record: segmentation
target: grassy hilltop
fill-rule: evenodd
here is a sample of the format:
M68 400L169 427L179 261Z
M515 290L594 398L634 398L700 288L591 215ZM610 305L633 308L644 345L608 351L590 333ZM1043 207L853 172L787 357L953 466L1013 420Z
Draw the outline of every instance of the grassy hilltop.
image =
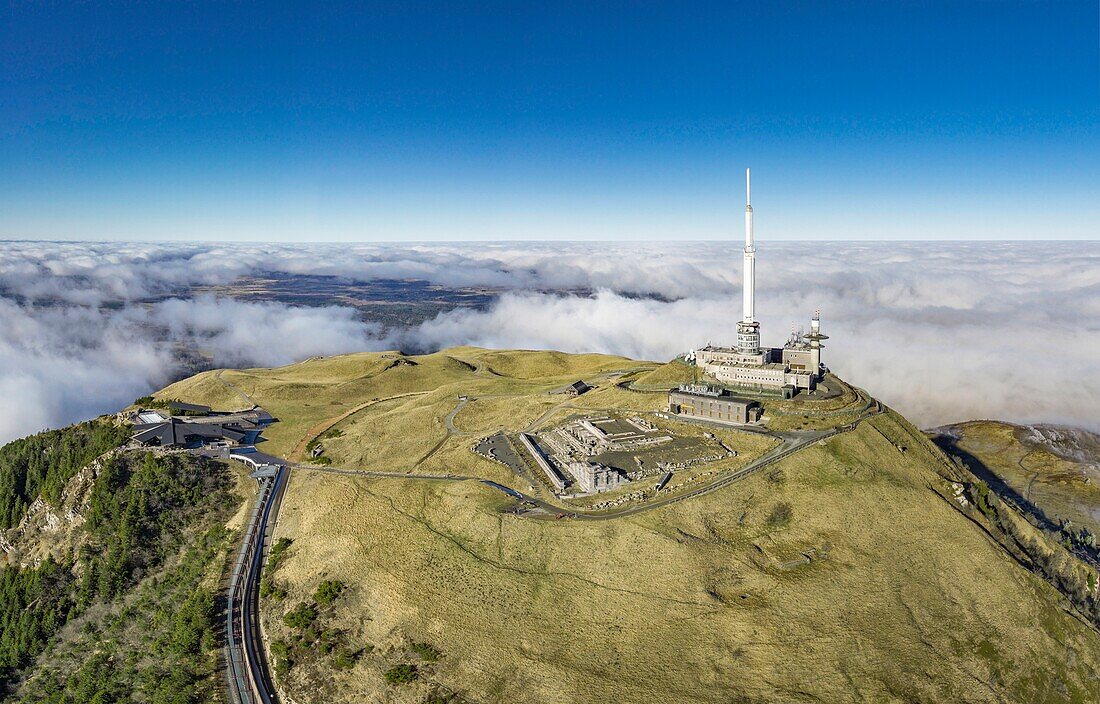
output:
M720 490L639 514L605 521L531 519L508 512L515 501L478 482L377 478L295 468L276 529L283 542L268 573L264 612L280 685L295 702L844 702L1090 702L1100 700L1100 634L1053 586L1002 547L1002 533L972 504L953 498L951 478L961 470L904 418L887 411ZM268 452L301 455L311 439L320 439L334 468L483 476L528 491L529 482L469 450L476 439L500 429L520 431L590 409L649 413L664 407L664 395L620 389L623 380L676 378L680 370L616 357L458 348L420 357L375 353L312 360L280 369L209 372L173 385L160 395L219 406L258 402L282 420L269 430ZM776 404L771 416L786 428L848 422L866 400L858 389L850 397L804 415L794 406ZM723 437L746 458L767 450L763 437L729 429ZM547 394L581 377L598 389L578 398Z

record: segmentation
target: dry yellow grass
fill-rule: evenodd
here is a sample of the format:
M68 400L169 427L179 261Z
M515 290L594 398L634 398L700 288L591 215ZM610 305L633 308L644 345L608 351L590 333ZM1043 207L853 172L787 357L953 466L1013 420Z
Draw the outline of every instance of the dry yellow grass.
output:
M403 356L396 352L373 352L312 359L281 368L213 371L197 375L163 389L156 396L207 404L220 408L238 408L256 402L281 420L264 433L269 440L263 449L273 454L288 456L313 427L334 419L368 401L427 391L438 394L433 399L445 408L444 398L454 399L461 394L529 394L557 389L581 376L592 380L612 371L638 368L639 362L609 355L567 355L557 352L496 351L463 346L422 356ZM427 419L418 428L433 432ZM358 414L348 421L358 422Z
M503 496L476 484L379 480L298 474L291 487L278 531L296 541L279 577L291 590L290 604L303 597L323 578L338 578L352 585L336 617L358 639L379 647L348 673L333 674L327 687L307 686L319 673L293 670L287 683L297 702L416 701L428 690L425 683L394 691L380 679L383 669L405 659L409 641L429 641L444 653L439 663L428 667L426 678L485 702L964 701L1096 701L1100 685L1092 674L1100 664L1100 636L1064 612L1053 589L1006 558L978 529L926 486L935 480L936 451L900 419L883 416L872 421L891 437L906 437L910 449L904 454L866 425L784 461L775 476L759 474L720 492L628 519L599 523L527 520L500 513ZM769 526L768 517L781 502L790 505L793 517L785 526ZM800 565L804 552L817 558Z
M336 438L326 439L324 443L327 453L340 466L355 467L386 471L399 471L411 469L437 444L447 436L443 419L455 404L451 396L440 398L437 393L426 396L407 397L381 402L362 411L334 426L344 434Z
M554 351L527 351L521 350L487 351L482 350L476 358L492 371L502 376L525 379L566 378L574 379L599 373L638 367L641 363L626 358L595 354L570 354Z
M1026 429L1012 424L993 421L973 421L952 426L952 431L958 435L955 446L978 460L1000 477L1021 496L1037 505L1054 519L1070 519L1075 525L1088 527L1095 533L1100 533L1100 488L1082 464L1058 456L1045 447L1026 440Z
M488 434L504 428L520 429L529 425L545 412L561 402L563 397L540 394L509 397L489 397L473 399L455 416L454 423L457 429L465 433L480 434Z
M323 578L348 583L327 626L346 630L350 642L377 646L348 671L335 670L324 661L294 667L284 683L295 702L421 702L436 684L481 702L699 702L846 701L1091 702L1100 699L1100 635L1068 614L1055 590L1017 565L929 486L938 481L939 451L901 418L888 413L727 488L626 519L603 522L529 520L503 512L510 500L477 482L382 480L295 470L276 531L295 541L275 579L290 592L285 602L264 604L269 636L285 637L281 614L310 595ZM284 368L201 375L165 390L164 395L205 403L240 389L284 420L270 429L271 446L289 451L311 428L364 402L416 391L423 396L379 401L335 425L344 435L324 441L334 460L356 466L475 475L517 485L507 470L468 451L481 433L598 409L646 412L663 408L664 396L616 389L610 375L640 366L629 359L461 349L413 358L414 366L382 353L310 361ZM429 642L444 653L414 684L391 688L381 676L389 666L418 659L408 651L411 642ZM597 390L573 400L544 393L580 376L598 384ZM458 434L448 434L445 422L460 394L478 398L454 418ZM820 406L839 413L861 403L854 393ZM730 443L761 441L730 430Z
M693 382L696 376L695 368L679 360L672 361L636 376L633 382L634 387L641 389L666 390L676 387L680 384Z

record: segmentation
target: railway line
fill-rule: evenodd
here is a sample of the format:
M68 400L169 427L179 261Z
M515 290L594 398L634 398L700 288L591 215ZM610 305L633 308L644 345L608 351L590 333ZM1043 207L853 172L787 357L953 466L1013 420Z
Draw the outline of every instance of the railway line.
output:
M252 474L260 483L260 490L255 504L250 514L246 532L232 570L226 610L226 655L229 698L231 704L275 704L278 699L266 659L259 619L259 587L263 566L265 545L278 510L289 469L284 465L262 465Z

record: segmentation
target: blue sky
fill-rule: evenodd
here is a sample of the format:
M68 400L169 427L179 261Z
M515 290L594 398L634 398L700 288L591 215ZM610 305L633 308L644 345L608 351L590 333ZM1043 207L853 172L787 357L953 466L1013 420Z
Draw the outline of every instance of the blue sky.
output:
M0 239L264 240L717 239L740 235L744 166L753 166L758 237L781 239L1097 239L1100 235L1100 12L1094 0L1078 2L924 2L583 3L496 3L212 4L10 3L0 11Z

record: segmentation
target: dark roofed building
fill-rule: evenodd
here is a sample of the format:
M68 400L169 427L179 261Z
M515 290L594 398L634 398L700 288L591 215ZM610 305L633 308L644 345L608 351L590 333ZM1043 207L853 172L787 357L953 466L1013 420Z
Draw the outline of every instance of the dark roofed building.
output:
M211 413L209 407L192 404L173 403L173 408L193 414L167 418L162 414L153 413L139 414L139 419L145 421L133 425L133 441L139 444L149 446L187 448L193 449L212 444L238 446L251 445L260 440L261 430L277 420L259 406L235 413ZM205 414L193 415L200 412Z
M578 380L565 389L567 394L574 396L579 396L594 388L592 387L582 380Z
M205 444L227 441L236 444L246 444L255 442L259 434L259 429L243 428L235 423L186 422L176 417L163 422L134 425L133 440L141 445L164 447L198 447Z

